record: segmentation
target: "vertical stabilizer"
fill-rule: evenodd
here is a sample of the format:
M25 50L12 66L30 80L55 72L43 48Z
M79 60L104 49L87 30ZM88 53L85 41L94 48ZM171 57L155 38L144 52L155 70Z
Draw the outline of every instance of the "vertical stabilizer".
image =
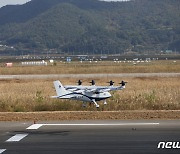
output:
M57 96L61 96L67 94L68 92L63 86L59 80L57 81L52 82L54 83L55 91L56 89Z

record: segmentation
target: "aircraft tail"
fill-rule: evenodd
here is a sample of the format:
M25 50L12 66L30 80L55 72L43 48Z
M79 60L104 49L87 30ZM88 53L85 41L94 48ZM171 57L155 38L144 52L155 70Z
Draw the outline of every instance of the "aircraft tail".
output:
M63 86L61 82L58 80L53 82L54 84L55 89L57 94L57 96L61 96L67 94L68 92Z

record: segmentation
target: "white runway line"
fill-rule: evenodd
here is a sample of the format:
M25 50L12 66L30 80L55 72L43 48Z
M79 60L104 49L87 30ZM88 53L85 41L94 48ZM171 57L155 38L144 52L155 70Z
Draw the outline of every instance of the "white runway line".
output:
M1 154L5 151L7 150L5 149L0 149L0 154Z
M16 135L7 140L6 142L17 142L21 140L27 136L29 134L16 134Z
M116 124L34 124L30 126L27 128L25 129L32 130L39 129L40 127L45 126L136 126L151 125L159 125L159 123L118 123Z
M25 129L29 130L33 130L38 129L44 125L42 124L34 124Z

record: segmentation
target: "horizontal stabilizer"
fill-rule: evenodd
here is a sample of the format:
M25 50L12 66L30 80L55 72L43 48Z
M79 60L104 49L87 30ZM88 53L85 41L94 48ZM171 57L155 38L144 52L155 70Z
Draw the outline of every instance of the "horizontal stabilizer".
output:
M58 98L60 96L52 96L49 98Z

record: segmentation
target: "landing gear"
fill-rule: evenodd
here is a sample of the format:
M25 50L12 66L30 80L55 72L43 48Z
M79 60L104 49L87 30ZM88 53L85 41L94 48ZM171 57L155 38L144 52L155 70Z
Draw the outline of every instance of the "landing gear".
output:
M106 99L104 102L104 105L107 105Z
M99 106L93 98L92 102L96 105L96 108L99 108Z
M85 108L86 107L86 103L84 101L82 106Z

